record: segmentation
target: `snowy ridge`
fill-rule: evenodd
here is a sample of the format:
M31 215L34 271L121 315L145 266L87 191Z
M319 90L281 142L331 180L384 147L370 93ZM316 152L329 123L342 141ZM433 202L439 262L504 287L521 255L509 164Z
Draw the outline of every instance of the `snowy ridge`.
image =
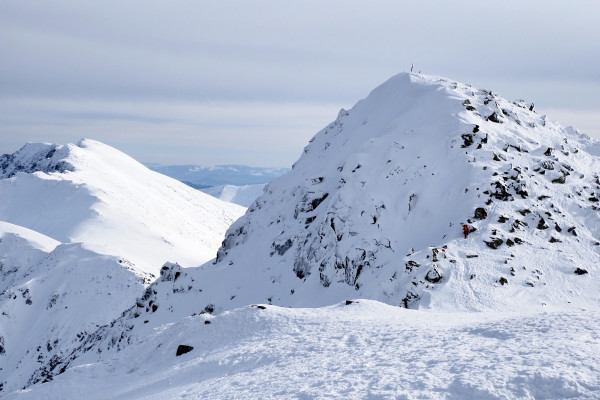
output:
M17 152L0 158L0 353L0 394L52 379L58 364L89 335L117 318L144 293L145 286L152 282L165 261L176 260L186 266L196 266L214 257L226 228L245 211L242 207L220 201L148 169L124 154L99 142L83 140L77 144L55 145L29 143Z
M152 171L115 149L95 141L85 139L76 144L59 145L29 144L14 154L2 156L2 171L4 179L0 179L0 220L26 227L64 243L82 243L84 247L102 254L124 257L132 263L140 274L155 275L165 261L177 262L185 266L196 266L213 258L226 228L243 213L244 208L220 201L190 188L179 182Z
M600 160L584 150L595 143L588 137L536 114L523 102L512 103L491 92L477 89L445 79L412 74L399 74L380 86L349 111L341 110L338 119L316 135L290 173L268 185L265 192L229 230L217 258L219 267L244 275L251 265L264 267L251 270L253 285L263 287L274 304L291 305L301 304L322 305L348 297L366 297L405 307L427 307L472 310L516 307L524 301L531 305L566 304L570 301L598 302L596 284L588 277L573 274L576 267L596 272L600 253L598 204ZM478 230L464 241L461 225L467 223Z
M75 167L64 159L69 153L69 146L37 143L29 143L18 151L12 154L5 154L0 157L0 179L10 178L19 172L29 173L38 172L42 172L47 173L73 171Z
M171 263L162 266L159 277L121 316L87 335L41 367L48 382L7 396L31 398L49 397L134 398L327 397L339 398L392 397L419 398L597 398L600 391L600 372L597 367L598 323L594 317L600 303L600 282L597 278L600 255L600 160L593 152L598 142L535 113L525 101L509 102L491 91L479 90L444 78L402 73L390 79L316 135L290 173L271 182L243 216L229 228L215 261L194 269ZM473 230L465 240L461 226L467 222ZM107 390L106 382L119 382ZM576 372L564 365L577 365Z
M98 327L109 323L120 315L124 304L133 302L144 291L144 282L123 259L100 255L84 249L78 244L61 244L40 234L9 224L0 222L0 394L21 388L48 378L47 372L61 359L62 354L77 345L85 336L94 332Z

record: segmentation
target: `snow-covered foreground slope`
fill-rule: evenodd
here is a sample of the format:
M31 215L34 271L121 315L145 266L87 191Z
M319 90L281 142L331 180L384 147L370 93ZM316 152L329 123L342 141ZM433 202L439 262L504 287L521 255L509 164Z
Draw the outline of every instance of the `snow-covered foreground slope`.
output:
M256 184L252 185L244 185L240 186L230 185L225 185L217 186L201 189L200 190L223 201L230 202L245 207L249 206L261 195L266 184Z
M165 261L176 261L185 266L195 266L213 258L227 227L244 212L242 207L220 201L197 191L177 181L150 170L126 155L104 144L86 139L75 145L28 144L16 153L0 157L0 221L5 221L31 229L63 243L81 243L86 248L98 253L125 257L141 273L154 275Z
M349 305L341 304L319 309L289 309L272 306L252 306L213 316L207 314L183 319L155 330L142 340L116 353L91 354L51 382L9 395L5 399L75 398L132 400L137 399L330 399L531 399L562 398L595 399L600 397L599 339L600 321L593 310L582 311L529 313L445 313L412 311L364 299ZM179 345L192 346L193 350L180 356L175 356Z
M46 379L46 373L60 358L61 353L76 346L87 335L94 332L98 327L109 323L120 315L125 304L131 304L144 290L143 278L135 274L127 261L116 257L103 256L82 248L81 244L62 244L38 233L0 221L0 394Z

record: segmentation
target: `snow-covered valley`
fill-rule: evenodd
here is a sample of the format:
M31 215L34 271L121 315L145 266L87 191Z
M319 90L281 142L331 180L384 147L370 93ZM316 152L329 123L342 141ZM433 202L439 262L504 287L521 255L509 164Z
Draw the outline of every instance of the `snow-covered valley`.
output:
M0 398L170 399L175 398L384 398L483 399L600 398L600 320L596 317L600 303L600 161L597 141L538 114L528 102L509 102L492 91L478 89L445 78L399 73L315 135L291 171L267 184L248 209L225 203L148 170L104 144L86 140L77 145L27 145L18 153L0 159L1 240L0 355Z

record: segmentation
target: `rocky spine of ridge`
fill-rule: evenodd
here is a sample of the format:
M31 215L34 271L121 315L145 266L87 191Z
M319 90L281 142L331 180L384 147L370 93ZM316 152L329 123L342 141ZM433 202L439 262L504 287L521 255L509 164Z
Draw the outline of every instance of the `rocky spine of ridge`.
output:
M69 171L74 171L74 166L64 159L69 150L66 146L49 144L30 143L24 146L18 151L12 154L5 154L0 156L0 179L10 178L19 172L28 173L40 172L49 173L57 172L62 173Z

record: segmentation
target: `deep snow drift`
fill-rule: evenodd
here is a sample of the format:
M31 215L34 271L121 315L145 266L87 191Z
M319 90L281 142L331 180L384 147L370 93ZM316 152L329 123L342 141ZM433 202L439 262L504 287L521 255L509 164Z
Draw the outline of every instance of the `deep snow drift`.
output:
M48 363L44 362L46 384L37 384L10 396L29 398L75 397L106 398L438 398L599 398L600 388L598 321L600 241L600 162L597 141L535 113L525 101L509 102L491 91L481 90L443 78L402 73L390 79L316 135L290 173L275 180L228 231L215 261L193 269L169 263L161 267L160 276L119 318L89 334ZM468 224L473 230L465 240L461 225Z
M245 211L241 207L220 201L193 189L175 180L150 170L123 153L96 141L85 139L74 145L28 144L14 154L0 157L0 221L5 221L31 229L63 243L81 243L86 248L102 254L124 257L141 273L156 275L162 264L167 261L177 262L184 266L196 266L213 258L215 250L222 241L223 231Z

